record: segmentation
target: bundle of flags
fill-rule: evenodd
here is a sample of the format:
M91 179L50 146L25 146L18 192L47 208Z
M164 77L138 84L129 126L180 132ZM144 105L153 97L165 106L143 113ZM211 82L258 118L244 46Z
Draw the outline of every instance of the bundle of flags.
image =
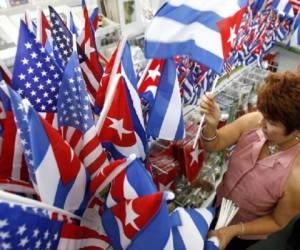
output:
M187 56L176 56L175 60L180 87L180 91L182 96L183 102L186 105L196 105L200 98L201 94L211 90L212 85L214 80L216 76L213 71L202 65L192 60Z
M244 1L231 0L225 7L223 2L218 0L197 2L198 1L189 1L169 0L159 9L145 34L145 55L150 58L159 58L161 59L170 58L177 55L186 55L218 74L228 73L235 67L242 65L247 65L256 60L260 63L264 55L273 47L276 42L281 41L287 38L294 43L295 37L291 40L291 34L296 30L299 25L297 21L298 17L299 1L290 1L284 0L272 1L268 0ZM165 32L159 32L162 28ZM191 84L189 87L191 92Z
M51 249L106 249L110 244L115 249L190 249L211 247L213 243L205 240L214 214L214 209L189 209L179 208L169 215L168 202L174 198L173 193L157 191L151 175L146 169L149 139L179 140L185 137L182 104L196 104L201 94L209 90L216 75L242 64L246 64L261 57L277 42L289 38L290 44L299 44L299 26L298 1L253 1L248 6L247 1L229 0L225 9L223 1L170 0L158 11L146 34L145 53L151 59L138 81L133 66L129 42L122 38L106 66L102 65L101 54L96 48L95 33L99 16L96 9L90 17L84 0L82 6L85 25L82 31L78 30L71 18L70 30L53 7L49 7L50 20L41 12L36 25L26 16L26 22L21 21L15 64L12 74L1 61L0 68L0 188L19 195L38 199L40 203L30 203L27 199L15 203L13 196L7 201L0 192L0 249L30 248ZM191 164L198 163L200 152L198 148L189 155ZM77 220L69 219L68 214Z

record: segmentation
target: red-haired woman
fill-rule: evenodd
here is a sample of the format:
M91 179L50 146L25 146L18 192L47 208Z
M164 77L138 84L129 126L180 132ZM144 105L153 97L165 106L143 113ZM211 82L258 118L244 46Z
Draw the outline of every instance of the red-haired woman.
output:
M248 113L220 129L217 129L220 115L220 110L212 95L207 94L201 103L201 110L205 115L206 126L201 130L201 138L206 151L220 151L232 145L237 144L230 158L228 170L225 174L221 184L217 190L216 206L220 205L222 197L230 199L239 206L239 210L230 226L210 232L210 236L218 236L221 245L220 249L245 249L257 240L265 238L269 234L278 231L288 223L291 218L300 212L300 92L300 72L272 73L265 79L265 83L259 91L257 104L259 112Z

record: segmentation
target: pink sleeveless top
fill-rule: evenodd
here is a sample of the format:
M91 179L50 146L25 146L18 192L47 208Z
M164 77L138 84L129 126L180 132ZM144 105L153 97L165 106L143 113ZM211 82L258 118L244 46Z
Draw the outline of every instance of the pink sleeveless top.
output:
M237 214L234 218L231 224L236 224L242 222L246 222L271 213L279 200L283 194L284 185L289 175L291 166L300 148L300 142L287 150L279 152L273 155L257 160L264 144L266 140L261 129L256 129L242 134L230 158L228 170L225 174L221 183L217 190L217 199L216 206L220 206L222 197L230 199L239 206L239 210ZM245 238L257 239L266 238L262 236L246 237Z

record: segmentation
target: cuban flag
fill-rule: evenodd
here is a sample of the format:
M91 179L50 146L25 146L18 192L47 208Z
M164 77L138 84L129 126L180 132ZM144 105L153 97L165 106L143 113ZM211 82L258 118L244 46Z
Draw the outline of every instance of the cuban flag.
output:
M124 200L128 200L147 195L157 192L157 189L155 185L151 176L150 176L142 162L138 159L136 159L114 179L111 184L110 191L106 200L107 207L111 207Z
M190 142L183 148L184 153L185 163L185 171L187 179L190 183L197 178L199 172L203 165L204 157L204 151L201 146L200 143L197 143L195 148L193 148L192 142Z
M38 115L26 100L22 99L17 93L7 86L2 84L1 88L11 99L12 108L15 116L17 127L20 131L21 143L23 147L27 165L29 170L30 178L42 201L46 203L75 213L80 215L86 208L89 196L88 190L89 184L89 175L85 168L68 143L66 143L57 131L51 125Z
M148 63L144 72L139 81L137 86L139 95L144 103L150 108L153 106L156 93L158 86L160 82L161 75L163 68L165 60L157 59L151 59Z
M215 215L215 208L201 208L197 209L189 208L186 209L182 208L177 208L171 213L170 218L172 225L172 230L174 245L174 250L183 250L204 249L205 243L209 229L211 223Z
M102 233L76 224L64 214L60 212L55 212L57 209L49 207L45 208L42 203L36 201L35 205L1 199L0 200L0 235L0 249L45 249L54 250L58 249L63 250L70 250L88 249L101 250L109 248L109 239Z
M282 14L287 15L293 17L294 17L294 12L293 7L290 0L274 0L272 4L272 9L275 10L278 14Z
M149 58L169 58L176 55L189 55L193 59L213 70L218 73L222 73L223 64L224 60L222 40L220 30L217 23L231 17L247 5L247 0L230 0L225 2L221 0L206 1L192 0L185 1L177 0L170 0L162 6L153 19L145 35L145 55ZM230 32L234 27L227 26L225 32ZM227 47L228 44L226 40Z
M97 194L101 193L106 187L108 185L125 169L136 159L136 156L133 154L126 159L125 158L114 161L107 166L101 169L101 170L97 175L96 177L92 179L90 186L90 193L94 195Z
M102 217L102 223L105 230L112 243L113 249L143 249L147 250L160 249L173 249L173 243L167 205L168 193L153 193L155 194L148 195L134 199L122 201L113 207L106 209Z
M99 172L102 167L108 165L107 154L103 149L97 134L89 97L86 89L77 57L77 53L73 52L66 67L63 75L62 84L59 89L58 104L58 122L61 129L63 137L71 146L84 164L88 171L93 176Z
M104 146L111 152L112 156L116 159L127 157L131 154L135 154L140 158L144 159L148 151L148 146L140 99L137 92L137 81L133 66L129 44L125 41L122 46L119 44L118 50L114 53L106 71L109 75L105 75L104 79L101 83L101 87L97 95L97 103L100 107L101 111L99 119L97 123L97 131L99 131L99 136ZM116 69L115 73L112 69Z
M105 117L104 122L99 134L99 138L103 144L103 146L107 148L115 159L126 157L133 153L136 153L138 157L145 158L145 153L144 149L143 144L139 137L135 131L132 118L131 116L132 106L128 91L122 77L118 75L118 84L114 94L112 102L108 112ZM102 114L101 112L100 119L101 119Z
M183 139L185 135L184 128L184 124L182 112L182 104L181 100L178 80L175 63L171 59L167 59L164 64L162 73L153 106L149 111L149 115L147 123L147 133L154 138L169 140L178 140Z

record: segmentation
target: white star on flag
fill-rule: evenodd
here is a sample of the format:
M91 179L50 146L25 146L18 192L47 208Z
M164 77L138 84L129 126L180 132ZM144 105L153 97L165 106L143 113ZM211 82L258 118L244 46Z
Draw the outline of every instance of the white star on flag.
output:
M198 159L199 155L203 152L202 148L200 151L198 146L197 144L195 150L190 153L191 157L192 155L192 160L190 164L191 165L193 165L194 162L198 163Z
M122 141L122 135L125 134L129 134L132 132L128 130L126 130L123 126L123 119L118 120L113 118L108 117L108 119L109 119L114 123L109 126L109 127L115 129L117 131L118 135Z
M90 61L90 54L94 52L95 52L95 48L90 46L90 40L89 38L85 44L85 53L87 56Z
M132 205L133 200L130 200L129 203L126 203L126 212L125 225L127 226L129 224L138 231L140 230L136 224L135 224L134 220L140 216L138 214L134 212Z
M0 220L0 228L4 227L8 225L8 223L7 219L3 219L5 220Z
M159 182L159 190L162 191L167 191L171 189L171 185L172 185L174 181L172 179L172 181L168 183L165 185Z
M159 66L158 64L154 70L148 70L148 74L147 78L151 78L154 82L156 78L156 77L161 75L160 71L159 70Z
M226 41L231 44L231 48L232 47L234 43L234 39L236 38L236 32L235 34L236 25L232 26L234 27L230 27L230 36L228 40Z

